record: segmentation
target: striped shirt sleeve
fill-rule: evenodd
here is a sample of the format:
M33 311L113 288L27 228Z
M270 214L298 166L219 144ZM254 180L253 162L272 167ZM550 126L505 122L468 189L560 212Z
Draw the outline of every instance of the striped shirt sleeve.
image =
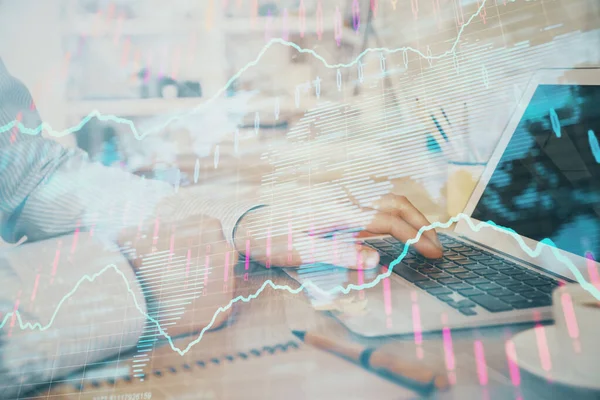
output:
M235 226L244 214L257 205L249 200L235 201L214 200L209 191L181 190L177 194L168 183L143 179L119 169L107 167L89 160L85 152L73 149L67 149L54 141L43 138L39 131L41 121L28 90L19 80L11 76L0 59L0 214L1 234L5 241L15 242L25 235L30 240L39 240L80 229L96 229L116 236L123 227L137 225L153 216L159 204L168 204L161 210L171 213L171 218L185 218L185 215L201 213L220 219L226 239L232 243Z

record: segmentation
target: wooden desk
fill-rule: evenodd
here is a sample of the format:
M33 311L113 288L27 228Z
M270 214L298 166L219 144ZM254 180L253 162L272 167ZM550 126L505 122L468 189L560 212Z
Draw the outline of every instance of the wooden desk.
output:
M277 290L267 287L257 298L249 302L238 302L228 326L215 332L210 332L183 357L176 354L167 345L154 350L148 369L178 365L197 359L201 355L208 357L236 352L292 340L290 329L310 329L371 345L383 346L407 360L417 359L417 348L412 337L389 337L369 340L353 336L332 318L323 313L314 311L303 294L295 295L283 290ZM450 391L433 394L434 399L525 399L529 400L562 398L591 399L597 398L598 394L558 386L521 371L518 384L512 383L505 353L505 341L515 333L530 326L515 326L451 332L454 361L455 384ZM192 371L188 373L184 384L172 382L167 375L159 378L151 376L144 382L136 382L122 386L117 390L107 387L98 389L88 384L81 392L70 385L59 385L49 392L34 399L101 399L108 396L125 395L114 399L127 399L126 394L143 393L152 393L152 399L205 398L215 399L220 397L206 397L194 390L194 384L203 378L202 370ZM442 334L432 334L424 336L422 345L423 355L422 361L440 371L446 370L446 355ZM242 275L238 276L237 293L246 296L254 292L267 279L296 288L298 284L276 269L261 272L245 281ZM474 341L480 341L484 350L487 379L481 385L474 353ZM415 394L399 386L397 398L417 398ZM299 398L297 389L290 386L290 398ZM339 398L357 398L351 393L339 393ZM229 381L239 379L241 384L245 384L242 377L228 377ZM178 341L180 347L196 337ZM377 387L372 387L373 398L377 398ZM322 382L335 377L319 376ZM275 355L272 362L278 362ZM250 384L248 390L253 390Z

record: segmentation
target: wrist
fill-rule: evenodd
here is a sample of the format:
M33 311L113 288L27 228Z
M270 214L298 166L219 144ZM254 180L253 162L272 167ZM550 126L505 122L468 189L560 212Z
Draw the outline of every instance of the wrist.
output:
M232 235L233 244L236 251L241 254L245 254L247 246L247 241L251 240L252 236L251 231L252 221L254 221L257 215L266 205L259 205L252 208L245 212L239 219L233 230Z

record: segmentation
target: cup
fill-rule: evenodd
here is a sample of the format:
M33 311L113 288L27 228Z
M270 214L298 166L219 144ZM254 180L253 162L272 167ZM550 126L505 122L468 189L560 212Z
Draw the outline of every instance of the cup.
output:
M600 301L594 295L577 283L571 283L558 288L553 292L553 309L557 344L566 352L575 352L579 369L590 371L598 371L598 378L600 378ZM596 293L600 295L600 287L596 287Z
M469 162L449 161L448 166L447 188L446 197L447 212L450 217L455 216L463 212L472 193L485 167L485 163Z

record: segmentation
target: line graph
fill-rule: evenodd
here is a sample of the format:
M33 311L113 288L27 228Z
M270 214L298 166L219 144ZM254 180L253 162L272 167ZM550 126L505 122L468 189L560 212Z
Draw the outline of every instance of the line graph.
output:
M407 241L402 252L390 265L387 271L378 275L373 281L361 285L351 284L344 286L338 286L326 291L320 288L309 280L294 289L287 285L278 285L267 279L254 293L247 296L238 296L232 299L225 305L217 309L208 325L201 330L197 338L192 341L183 349L178 348L168 334L160 325L159 321L146 313L137 301L135 294L129 285L125 276L115 265L108 265L94 274L82 277L72 289L59 302L52 316L46 325L39 323L24 323L18 310L7 313L0 324L0 329L6 324L9 319L16 318L21 329L46 330L51 327L62 306L79 288L86 281L91 282L109 270L113 270L122 277L128 291L132 296L135 305L142 315L155 325L161 335L167 339L172 350L183 356L194 346L200 342L206 332L212 328L219 314L228 310L237 302L249 302L257 297L268 287L277 290L285 290L292 294L297 294L309 287L326 294L342 293L347 294L354 290L358 291L376 286L379 282L391 275L393 267L399 263L406 255L411 245L418 242L423 234L427 231L438 228L447 228L464 218L474 232L478 232L484 228L490 228L500 232L509 234L530 257L538 257L545 246L549 246L555 257L569 268L580 285L600 301L600 289L589 283L571 261L559 252L551 239L546 238L539 242L534 249L530 248L514 230L500 226L491 221L481 222L475 225L468 215L461 213L445 222L437 222L421 228L415 237Z
M300 53L306 53L318 60L328 69L349 68L359 63L367 54L377 52L391 54L405 52L411 52L424 59L429 61L441 59L454 53L466 28L485 10L485 6L488 0L483 0L475 12L459 29L451 47L444 52L437 55L426 54L415 48L407 46L392 49L383 47L367 48L349 63L330 64L327 60L312 49L304 48L292 42L279 38L273 38L265 45L254 60L249 62L230 78L222 88L204 102L186 112L172 116L164 122L141 133L137 129L132 120L112 115L104 115L96 110L92 111L77 124L62 131L55 131L49 123L43 123L35 128L25 127L18 119L0 127L0 134L10 131L16 127L23 133L31 135L37 135L44 131L55 137L62 137L79 131L93 118L103 121L109 121L128 126L137 140L141 140L146 136L154 132L164 129L172 123L182 119L199 111L206 107L227 91L239 77L243 75L247 70L257 65L269 49L277 44L293 48Z

